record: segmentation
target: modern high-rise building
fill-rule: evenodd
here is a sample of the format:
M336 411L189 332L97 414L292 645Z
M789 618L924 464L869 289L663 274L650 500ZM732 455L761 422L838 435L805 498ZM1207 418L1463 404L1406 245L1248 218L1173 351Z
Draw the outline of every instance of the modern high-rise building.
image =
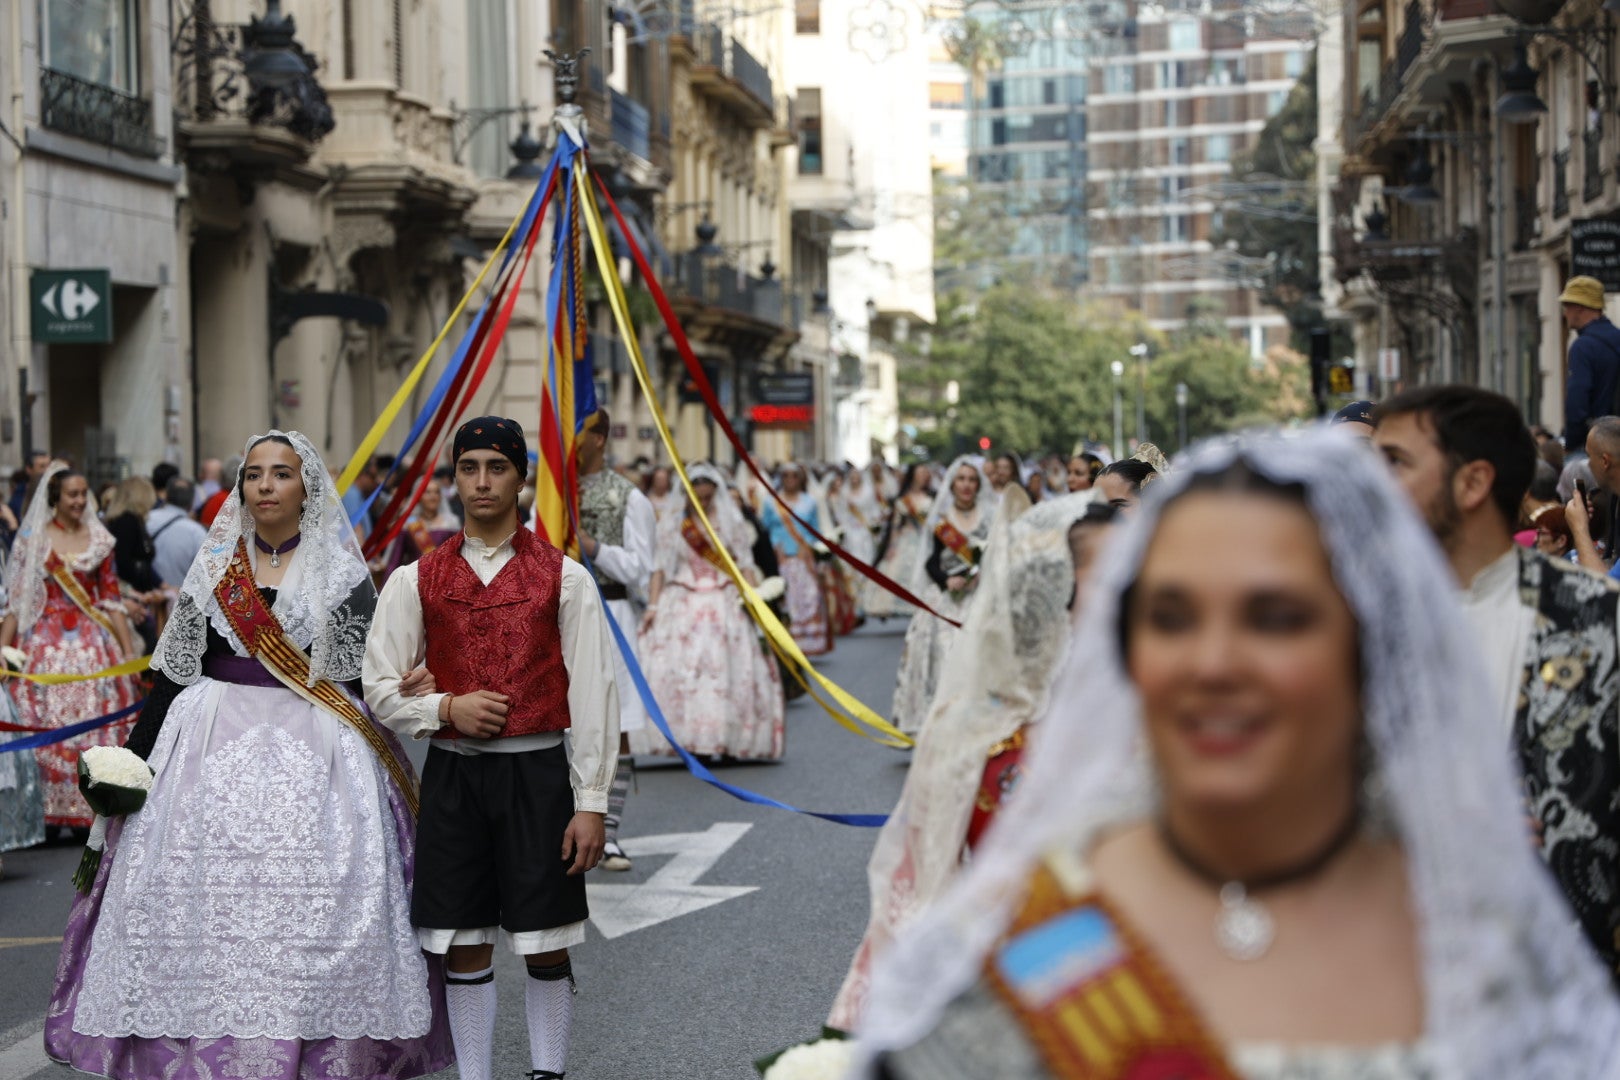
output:
M1064 7L1036 28L1007 15L998 16L1003 49L996 62L970 74L970 172L980 198L1006 214L1011 261L1041 265L1046 277L1142 313L1157 329L1175 330L1193 313L1223 319L1233 334L1247 341L1255 355L1289 338L1286 318L1261 306L1252 282L1232 278L1219 249L1222 198L1231 191L1231 158L1251 146L1267 120L1281 108L1308 59L1309 44L1246 18L1208 8L1179 14L1117 2L1086 5L1082 21L1063 18Z
M1287 343L1290 328L1281 312L1263 307L1250 283L1230 276L1217 253L1224 201L1231 190L1233 157L1251 147L1268 119L1281 109L1308 60L1309 44L1289 37L1266 37L1241 19L1143 13L1126 48L1099 57L1090 74L1087 139L1090 284L1093 291L1144 313L1153 327L1168 330L1183 324L1199 302L1207 305L1201 316L1222 319L1235 336L1245 337L1256 357L1271 345Z

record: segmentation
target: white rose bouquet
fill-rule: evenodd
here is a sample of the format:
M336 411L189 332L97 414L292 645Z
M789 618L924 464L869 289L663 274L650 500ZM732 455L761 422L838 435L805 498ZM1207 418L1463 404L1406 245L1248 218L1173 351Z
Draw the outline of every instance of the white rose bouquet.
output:
M78 763L79 789L97 816L73 881L81 893L88 893L98 871L105 845L108 818L136 812L143 807L153 783L154 771L138 755L123 747L95 746L82 752Z
M840 1080L847 1075L853 1060L853 1045L840 1035L833 1034L814 1042L794 1046L771 1058L763 1059L755 1064L764 1080Z
M20 649L10 646L0 647L0 658L11 671L24 672L28 669L28 655Z
M764 579L759 585L755 587L755 591L764 602L769 605L782 598L785 594L785 581L779 576L773 576Z

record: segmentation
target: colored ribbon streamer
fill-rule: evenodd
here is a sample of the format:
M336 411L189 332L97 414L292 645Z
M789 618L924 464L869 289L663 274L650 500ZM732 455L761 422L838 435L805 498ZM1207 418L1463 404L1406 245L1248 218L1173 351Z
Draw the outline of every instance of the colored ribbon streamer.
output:
M426 372L437 351L496 262L506 251L523 218L520 214L513 222L468 289L449 316L431 344L427 348L360 443L337 481L337 490L340 496L346 492L374 454L383 437L395 421Z
M103 716L83 721L58 729L39 733L20 739L0 744L0 753L15 752L34 749L65 741L70 738L107 726L136 713L145 705L145 698L132 705Z
M693 776L744 802L775 808L848 826L873 828L882 826L887 820L887 814L843 814L804 810L772 798L718 779L704 764L681 745L672 732L654 696L630 644L604 599L603 609L618 647L624 659L637 692L653 724L676 752L687 769Z
M729 420L668 301L630 227L604 183L598 175L597 186L620 227L635 264L639 268L691 378L711 415L734 448L738 456L787 515L806 529L833 554L871 581L891 594L959 629L962 623L941 613L906 589L829 539L792 509L758 467ZM594 210L594 195L587 205Z
M6 668L0 668L0 678L19 679L41 685L62 685L99 679L140 674L148 669L152 658L147 654L89 674L45 673L18 672Z
M914 741L814 668L790 634L743 575L704 512L673 439L640 350L639 339L629 317L628 304L606 243L606 229L587 183L579 181L585 217L611 309L656 428L700 524L724 562L724 568L746 602L752 617L771 641L774 649L787 656L793 669L804 672L835 700L842 714L817 697L835 721L853 733L898 749L914 745ZM583 160L575 160L576 180L584 182L585 166ZM871 729L875 734L862 730L861 725Z

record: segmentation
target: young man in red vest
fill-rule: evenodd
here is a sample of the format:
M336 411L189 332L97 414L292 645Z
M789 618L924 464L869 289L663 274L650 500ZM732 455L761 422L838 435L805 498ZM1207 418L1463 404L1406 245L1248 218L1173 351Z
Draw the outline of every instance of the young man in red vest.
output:
M612 664L613 645L595 585L587 570L519 524L518 501L529 459L521 426L511 419L480 417L461 426L452 445L456 487L466 513L464 532L391 576L378 601L364 664L366 699L377 717L402 736L434 739L423 774L411 918L425 951L446 955L446 987L452 1035L462 1080L491 1080L496 1006L492 945L500 936L527 964L526 1005L534 1080L559 1080L564 1074L573 1010L573 980L567 948L584 942L587 911L583 874L599 862L604 844L603 817L619 748L618 703ZM400 680L424 659L441 694L402 697Z

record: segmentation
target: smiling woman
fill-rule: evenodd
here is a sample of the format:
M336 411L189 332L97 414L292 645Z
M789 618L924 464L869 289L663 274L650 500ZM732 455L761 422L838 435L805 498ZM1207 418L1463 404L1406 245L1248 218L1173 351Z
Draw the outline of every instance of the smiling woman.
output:
M1620 1034L1620 1007L1531 846L1510 766L1480 718L1488 715L1476 654L1438 552L1388 476L1341 433L1254 437L1208 446L1153 489L1104 554L1066 670L1058 679L1019 794L983 841L965 875L879 962L863 1032L860 1075L932 1080L1114 1076L1438 1078L1609 1076Z

